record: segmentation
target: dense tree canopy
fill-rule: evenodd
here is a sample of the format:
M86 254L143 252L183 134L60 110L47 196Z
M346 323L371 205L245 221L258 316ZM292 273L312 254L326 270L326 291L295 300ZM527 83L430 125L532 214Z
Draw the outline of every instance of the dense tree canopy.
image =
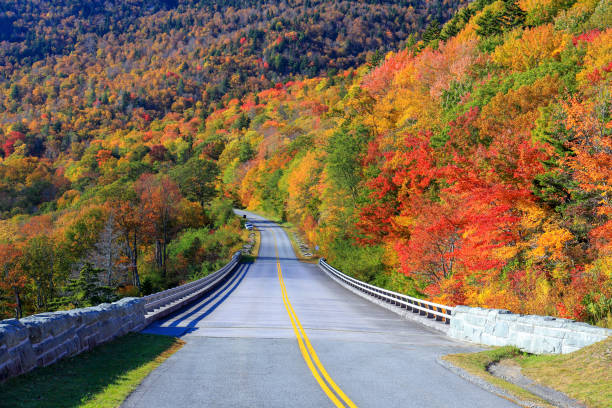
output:
M199 2L186 0L135 2L15 2L0 9L0 274L0 313L4 316L88 304L100 298L150 292L203 276L220 266L241 241L240 225L231 208L240 205L295 224L320 253L347 273L385 287L445 303L507 308L520 313L547 314L612 325L611 117L612 33L609 0L476 0L466 5L460 2L323 1L257 2L251 1Z
M256 105L244 100L209 115L206 131L229 135L233 143L249 142L256 152L251 160L242 162L234 150L225 149L219 162L226 194L251 208L294 222L334 265L362 279L444 303L506 308L518 312L556 315L610 325L612 321L611 225L609 204L612 149L610 86L612 79L612 31L607 2L519 2L505 1L474 1L444 25L431 24L420 41L413 41L407 48L389 53L379 62L318 79L300 81L258 93ZM240 114L248 113L251 123L245 128L231 127Z

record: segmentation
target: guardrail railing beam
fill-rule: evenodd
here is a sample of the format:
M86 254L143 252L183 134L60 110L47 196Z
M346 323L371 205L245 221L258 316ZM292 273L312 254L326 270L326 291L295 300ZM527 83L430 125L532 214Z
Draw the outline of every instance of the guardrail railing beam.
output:
M442 324L449 324L452 312L454 308L452 307L416 298L396 292L391 291L368 284L351 277L341 272L330 265L322 258L319 262L320 267L327 272L331 277L364 293L372 297L383 301L390 304L407 310L433 320L438 321Z
M148 324L178 309L200 297L201 295L214 288L224 280L236 267L239 264L241 253L237 252L229 263L217 271L201 279L160 292L155 293L144 297L145 301L146 322Z

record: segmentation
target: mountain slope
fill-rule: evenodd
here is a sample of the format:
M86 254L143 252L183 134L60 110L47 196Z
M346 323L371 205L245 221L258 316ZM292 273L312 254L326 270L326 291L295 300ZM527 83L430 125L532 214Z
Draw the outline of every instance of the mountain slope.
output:
M249 207L295 223L334 265L365 280L410 293L421 294L443 303L506 308L516 312L546 314L610 324L612 313L612 239L610 166L612 162L610 86L612 79L612 33L608 1L579 1L575 3L494 1L473 3L439 30L429 30L424 42L390 54L374 70L367 66L322 79L304 81L258 94L257 102L238 104L212 114L207 123L207 134L223 134L230 140L219 160L227 193ZM251 119L247 127L234 126L241 114Z
M51 1L27 0L0 4L0 252L0 315L7 316L89 304L129 294L146 293L202 276L220 266L245 237L239 221L232 215L232 201L219 196L219 157L229 140L220 133L210 137L205 120L214 109L223 110L248 94L312 76L323 75L366 62L376 63L384 51L411 41L432 19L447 20L462 0L438 1L230 1L157 0ZM247 127L251 118L240 115L236 129ZM242 158L253 153L245 146Z

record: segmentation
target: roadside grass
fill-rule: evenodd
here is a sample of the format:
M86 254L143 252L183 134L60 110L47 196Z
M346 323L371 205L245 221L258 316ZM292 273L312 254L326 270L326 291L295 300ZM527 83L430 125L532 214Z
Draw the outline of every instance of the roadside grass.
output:
M297 228L292 224L288 222L283 222L285 223L280 224L283 229L285 229L291 243L294 252L299 261L314 264L318 263L318 258L315 256L307 257L302 254L298 245L295 239L295 234L297 234Z
M488 365L507 359L521 366L522 374L541 384L560 391L592 408L612 408L612 336L607 339L572 353L563 355L530 355L522 352L514 347L502 347L475 353L470 353L449 355L442 357L447 361L504 389L522 400L538 402L545 406L549 406L540 398L517 386L490 374L487 370Z
M38 369L0 384L0 407L23 408L62 407L69 408L78 407L97 408L118 407L149 373L185 344L182 340L171 337L136 333L132 333L89 351L64 360L50 366Z
M257 258L259 253L261 241L261 234L260 230L256 227L254 227L254 231L256 232L255 237L255 242L253 248L251 252L254 257Z
M543 407L549 408L555 408L539 397L529 392L518 386L490 374L487 370L487 367L504 359L514 358L522 354L518 348L510 346L502 347L475 353L466 353L446 355L443 359L463 369L469 373L479 377L517 397L520 400L533 402Z
M558 390L590 407L599 408L612 408L612 336L605 340L583 348L573 353L562 355L521 356L515 359L522 368L523 374L542 384Z
M252 231L255 232L255 241L253 246L250 252L250 254L246 255L242 255L242 262L245 263L253 263L257 258L259 253L261 241L261 235L260 230L256 227L254 227Z

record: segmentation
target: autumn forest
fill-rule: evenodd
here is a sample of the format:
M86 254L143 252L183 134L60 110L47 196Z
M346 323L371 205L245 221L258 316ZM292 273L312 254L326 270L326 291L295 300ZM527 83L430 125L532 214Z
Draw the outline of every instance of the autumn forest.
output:
M293 226L329 262L346 273L379 286L442 303L501 308L520 313L552 315L612 327L612 3L608 0L415 0L399 1L371 0L207 1L185 0L27 1L0 4L0 316L7 317L91 305L125 296L144 295L202 277L223 266L248 236L231 208L246 208Z

